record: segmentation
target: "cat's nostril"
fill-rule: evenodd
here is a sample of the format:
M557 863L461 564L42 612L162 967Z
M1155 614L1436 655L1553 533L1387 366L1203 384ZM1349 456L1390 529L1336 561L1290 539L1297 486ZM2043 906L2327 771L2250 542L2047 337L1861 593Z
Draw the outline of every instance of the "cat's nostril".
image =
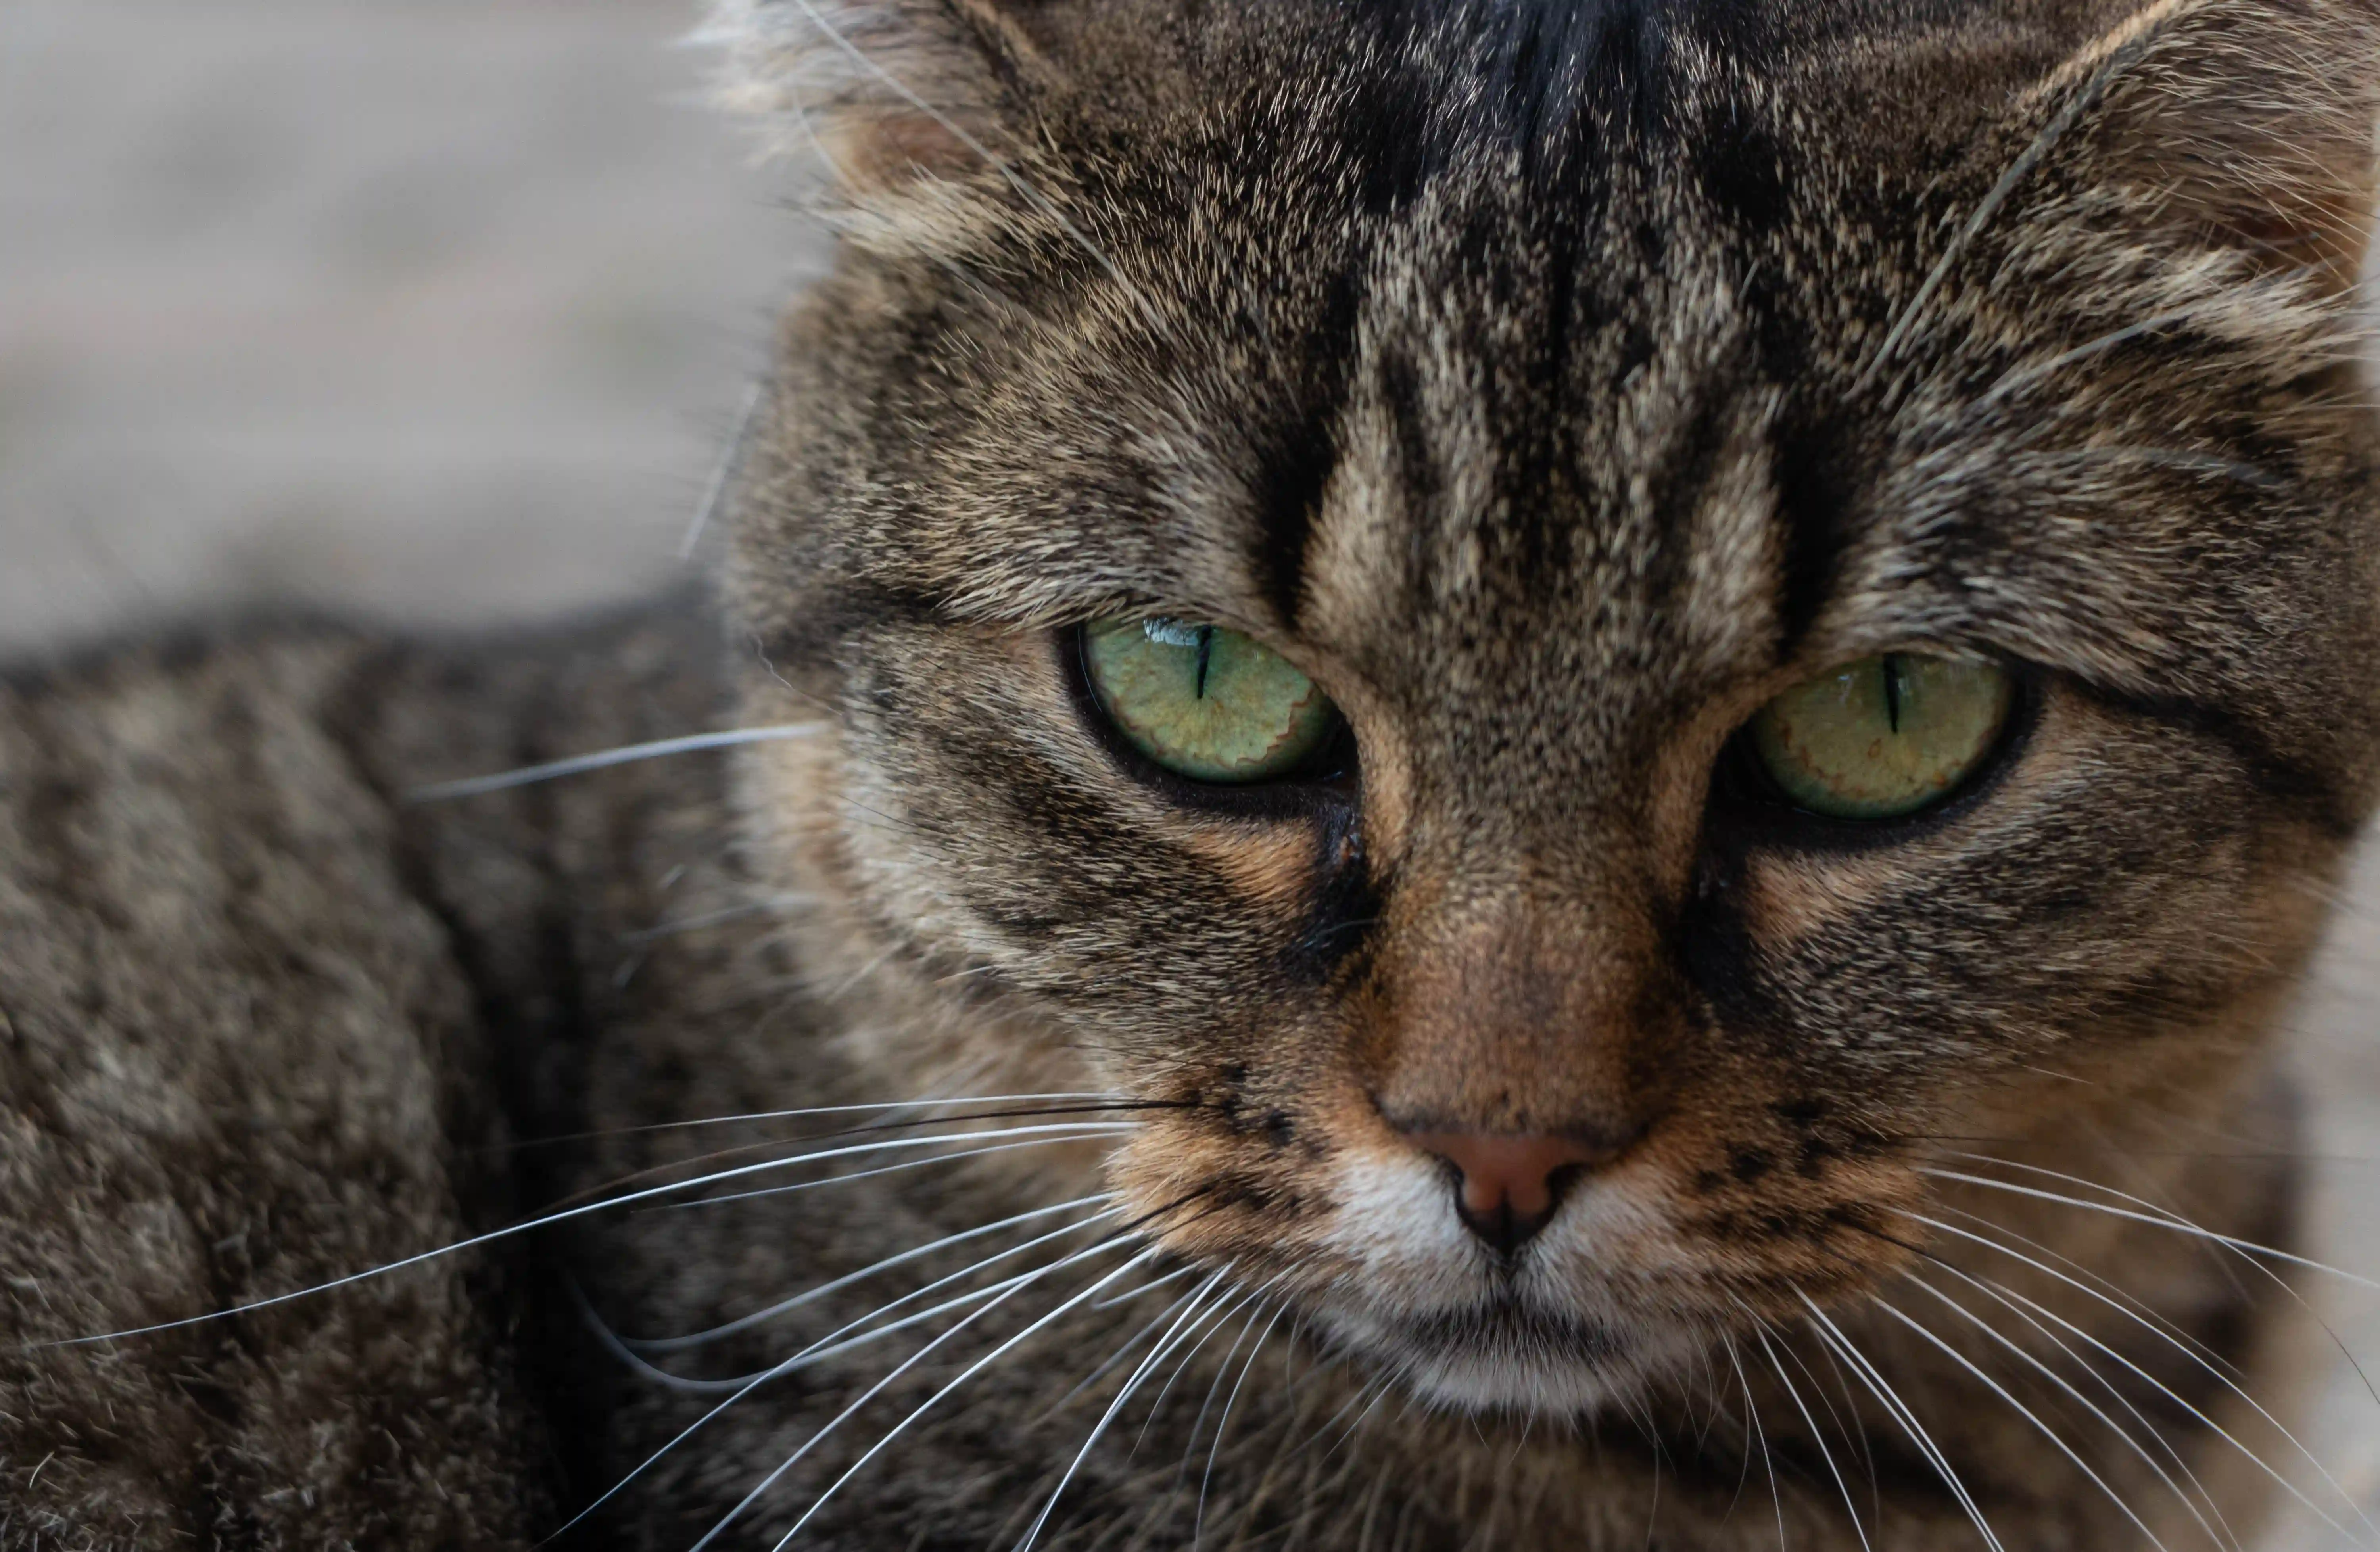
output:
M1500 1253L1510 1254L1530 1240L1549 1221L1570 1180L1603 1158L1598 1149L1559 1135L1449 1133L1408 1133L1409 1141L1451 1164L1458 1174L1457 1205L1460 1218L1470 1230Z

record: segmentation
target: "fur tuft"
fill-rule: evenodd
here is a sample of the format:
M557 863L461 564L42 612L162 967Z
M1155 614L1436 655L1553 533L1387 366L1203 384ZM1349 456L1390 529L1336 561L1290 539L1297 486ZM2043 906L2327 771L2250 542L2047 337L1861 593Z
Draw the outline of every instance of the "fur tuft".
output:
M719 104L756 125L765 158L819 156L834 181L855 194L902 187L918 176L960 176L985 164L984 147L999 134L991 106L995 92L978 31L947 8L932 4L856 3L852 0L713 0L706 24L691 41L724 52L714 91Z
M2212 4L2190 7L2153 42L2110 95L2111 169L2145 209L2215 243L2244 251L2264 265L2306 269L2345 289L2356 281L2372 239L2380 149L2380 8L2350 0L2301 0L2284 4Z

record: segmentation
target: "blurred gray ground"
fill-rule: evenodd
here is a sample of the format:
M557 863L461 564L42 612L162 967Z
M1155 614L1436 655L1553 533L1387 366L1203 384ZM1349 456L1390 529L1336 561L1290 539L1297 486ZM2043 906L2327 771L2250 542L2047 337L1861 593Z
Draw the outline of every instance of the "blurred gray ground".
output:
M694 20L695 0L0 0L0 655L242 601L285 599L419 621L514 618L636 591L672 573L681 535L732 431L774 304L823 258L817 230L782 207L786 183L748 170L741 144L695 103L703 58L670 45ZM2294 1021L2315 1115L2312 1254L2366 1276L2380 1276L2380 858L2366 857L2313 993ZM2320 1403L2300 1434L2346 1493L2380 1519L2380 1401L2333 1349ZM2267 1544L2276 1552L2380 1543L2304 1460L2274 1461L2350 1536L2301 1511ZM2380 1376L2380 1301L2349 1282L2314 1277L2308 1288L2346 1343Z
M705 55L673 44L696 18L688 0L0 0L0 649L102 632L130 617L269 597L450 619L547 608L643 588L663 570L734 421L774 302L822 257L819 236L698 101Z

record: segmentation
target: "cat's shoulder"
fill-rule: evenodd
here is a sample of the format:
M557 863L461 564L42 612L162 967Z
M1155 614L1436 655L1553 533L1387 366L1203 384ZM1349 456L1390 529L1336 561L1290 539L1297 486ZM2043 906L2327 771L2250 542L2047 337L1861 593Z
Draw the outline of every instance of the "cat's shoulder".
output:
M674 600L537 631L409 640L329 624L284 621L185 632L15 667L0 676L0 1527L73 1528L90 1546L148 1546L224 1535L261 1546L340 1545L367 1531L386 1546L525 1546L552 1471L528 1368L509 1336L520 1270L503 1254L456 1257L244 1316L91 1345L45 1345L187 1320L440 1248L510 1218L518 1186L503 1166L503 1033L490 1018L491 989L538 968L498 964L503 941L534 938L540 842L529 794L431 813L409 798L419 785L674 729L710 709L717 640L697 601Z

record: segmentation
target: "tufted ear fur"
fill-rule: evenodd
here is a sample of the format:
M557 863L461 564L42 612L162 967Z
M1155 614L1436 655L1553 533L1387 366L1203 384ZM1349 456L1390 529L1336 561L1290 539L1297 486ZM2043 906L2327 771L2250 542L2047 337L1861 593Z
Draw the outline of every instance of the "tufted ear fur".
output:
M2243 254L2261 269L2298 269L2341 291L2354 286L2371 247L2380 164L2380 5L2372 0L2166 0L2137 14L2071 63L2052 89L2106 93L2088 132L2095 177L2155 226L2181 230L2201 243Z
M708 24L697 41L722 46L728 55L719 91L723 103L758 122L770 154L818 153L844 189L856 197L905 190L919 182L979 173L1014 140L1007 126L1026 95L1052 73L1010 4L998 0L713 0Z

